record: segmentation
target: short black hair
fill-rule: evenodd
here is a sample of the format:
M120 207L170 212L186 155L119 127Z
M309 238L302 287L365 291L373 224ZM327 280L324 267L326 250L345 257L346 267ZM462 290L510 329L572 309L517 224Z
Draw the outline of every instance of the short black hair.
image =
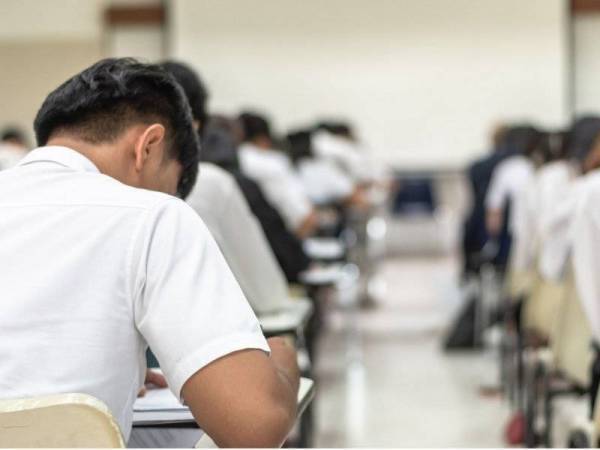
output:
M354 133L352 127L349 123L340 121L322 121L317 123L314 127L315 131L325 131L338 136L342 136L350 139L354 139Z
M0 141L16 141L26 145L27 139L25 133L20 129L14 126L11 126L4 128L0 134Z
M186 95L192 111L193 119L200 121L200 132L202 134L208 118L207 105L209 93L200 76L194 70L184 63L169 60L160 64L164 69L171 74L180 85Z
M108 58L98 62L69 79L48 95L37 114L34 123L37 145L44 146L54 133L64 131L76 134L79 138L91 143L111 142L118 138L126 129L134 124L160 122L166 127L166 144L169 155L178 160L184 168L178 186L178 195L184 199L193 187L197 176L199 156L198 138L193 128L191 110L182 89L172 76L158 65L141 63L132 58Z
M242 125L245 141L251 141L259 137L266 137L270 139L272 138L270 125L267 119L259 113L247 111L241 113L239 116L239 120Z
M238 143L235 133L235 123L230 119L223 116L212 116L207 122L202 141L202 152L201 157L202 161L209 162L219 166L228 171L235 171L239 170L239 162L237 149Z
M593 148L596 140L600 134L600 117L591 115L589 116L583 116L575 120L571 129L571 137L569 141L568 151L570 157L582 163L587 157Z
M526 124L516 124L509 127L503 137L503 144L510 154L521 155L531 158L533 158L539 149L543 134L537 128L530 124L524 123Z
M300 129L289 132L286 136L288 147L288 152L291 159L296 164L305 159L310 159L314 158L314 151L312 145L312 131L307 129Z

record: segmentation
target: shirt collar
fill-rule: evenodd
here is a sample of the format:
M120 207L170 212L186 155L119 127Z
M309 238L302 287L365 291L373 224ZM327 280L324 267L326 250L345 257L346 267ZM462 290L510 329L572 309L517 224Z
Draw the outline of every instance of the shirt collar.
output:
M72 169L77 171L81 171L99 173L99 169L94 164L94 163L82 154L70 148L61 146L47 146L37 148L33 150L21 160L18 166L22 166L38 162L48 162L58 164Z

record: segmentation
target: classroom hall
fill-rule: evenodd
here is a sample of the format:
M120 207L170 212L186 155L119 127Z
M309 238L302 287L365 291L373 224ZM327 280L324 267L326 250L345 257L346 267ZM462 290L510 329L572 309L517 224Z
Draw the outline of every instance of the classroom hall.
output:
M0 448L520 448L594 448L600 444L600 206L600 0L0 0Z

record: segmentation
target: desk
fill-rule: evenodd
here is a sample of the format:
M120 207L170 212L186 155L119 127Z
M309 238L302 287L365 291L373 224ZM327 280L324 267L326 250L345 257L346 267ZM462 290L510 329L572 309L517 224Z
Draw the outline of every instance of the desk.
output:
M304 240L303 245L304 250L309 257L314 260L328 262L339 261L345 258L346 249L343 243L339 239L333 238L309 238Z
M345 273L343 265L339 264L331 264L326 266L317 266L303 272L299 275L300 282L309 287L321 287L332 286L339 282L343 278Z
M145 396L137 399L134 405L133 424L133 428L142 427L151 427L178 426L189 425L193 428L197 428L196 423L189 409L185 406L181 405L178 399L173 395L169 389L159 389L149 390ZM301 378L298 396L298 418L303 413L314 397L315 390L313 381L306 378Z
M288 305L283 309L271 313L258 315L258 318L264 333L267 337L285 334L295 334L307 324L313 312L314 308L311 300L303 298L290 300Z

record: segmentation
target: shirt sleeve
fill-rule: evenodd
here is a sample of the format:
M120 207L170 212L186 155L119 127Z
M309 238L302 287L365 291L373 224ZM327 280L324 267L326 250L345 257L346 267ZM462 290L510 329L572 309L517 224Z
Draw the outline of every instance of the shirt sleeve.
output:
M312 211L312 205L304 189L294 173L290 171L283 170L264 181L263 185L265 192L273 204L279 211L284 219L289 229L294 230L298 229Z
M136 326L156 356L174 394L180 398L183 384L196 372L213 361L230 353L245 349L258 349L268 352L269 348L254 314L211 235L198 215L182 201L172 198L159 205L149 212L135 245L133 255L133 299Z
M494 171L486 199L486 208L492 210L498 210L503 208L509 196L509 185L506 181L506 177L505 175L507 172L504 165L501 165Z

